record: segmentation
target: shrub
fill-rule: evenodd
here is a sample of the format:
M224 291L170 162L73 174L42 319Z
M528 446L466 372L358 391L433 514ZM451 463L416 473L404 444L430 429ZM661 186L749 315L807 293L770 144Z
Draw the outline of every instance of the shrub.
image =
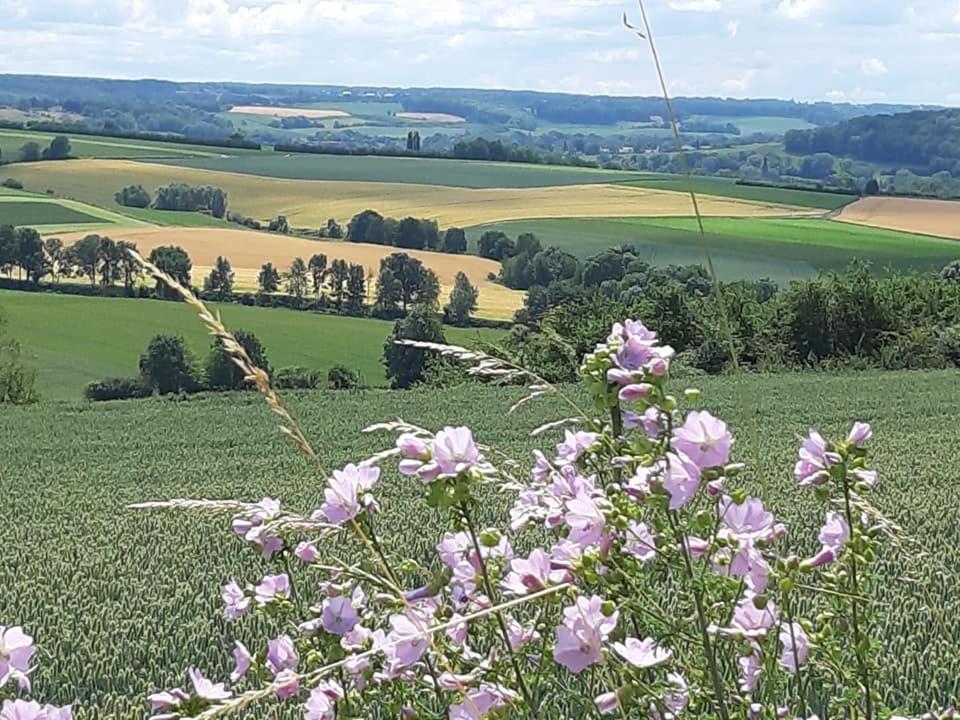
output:
M12 178L8 178L1 183L5 187L12 189L21 190L25 188L22 182L16 179Z
M435 355L431 350L397 344L396 340L409 340L445 343L442 325L433 311L429 306L419 305L414 307L407 317L397 320L392 333L385 342L383 355L387 378L391 381L391 386L395 389L406 389L424 379L424 371L429 358Z
M280 389L315 389L324 387L325 383L325 379L322 372L317 370L300 367L285 367L277 370L273 375L271 379L274 386Z
M93 401L104 401L134 399L151 396L151 391L140 378L108 378L103 380L89 383L84 390L84 398Z
M227 352L221 340L217 338L213 343L205 365L205 377L208 388L221 391L240 389L248 385L243 370L235 363ZM265 348L253 332L238 329L234 334L235 339L246 352L253 363L269 374L270 368Z
M20 345L16 340L9 336L6 317L0 312L0 405L5 404L23 405L35 403L40 399L35 386L36 372L26 366L23 362Z
M123 188L115 194L115 200L121 206L137 208L148 208L151 202L151 197L149 192L141 185L132 185Z
M327 376L328 388L336 390L345 390L358 388L361 384L361 377L358 371L342 365L336 365L329 370Z
M192 357L188 350L182 337L167 335L156 335L151 340L145 352L141 355L139 365L142 381L145 386L161 394L196 391L200 386Z

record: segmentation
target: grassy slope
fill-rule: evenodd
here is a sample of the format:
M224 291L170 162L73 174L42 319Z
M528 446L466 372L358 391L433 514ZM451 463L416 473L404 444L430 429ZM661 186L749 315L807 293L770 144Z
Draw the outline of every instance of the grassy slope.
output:
M174 157L194 156L199 157L217 157L223 152L219 149L181 143L171 143L101 136L71 135L66 133L71 142L71 155L84 158L94 157L101 158ZM3 159L10 161L18 159L20 149L26 142L35 142L45 148L58 133L50 133L33 131L0 129L0 149Z
M181 683L183 668L194 663L217 678L229 672L233 636L249 639L250 625L224 627L219 615L221 585L230 577L252 581L266 570L261 560L231 537L225 517L126 510L129 502L177 497L279 497L292 508L309 511L323 499L316 473L275 430L276 421L254 394L172 401L153 400L93 405L78 403L46 404L0 412L0 452L6 460L0 490L10 522L0 524L0 543L20 549L15 563L0 564L0 606L6 608L5 622L28 626L45 652L33 680L51 702L79 701L78 720L143 718L145 693ZM960 692L960 598L954 590L960 580L960 538L954 516L960 497L952 462L960 433L954 418L960 391L954 372L831 376L819 374L704 379L700 384L711 409L729 422L737 435L736 458L751 461L743 483L764 498L789 528L790 545L801 553L813 552L823 511L794 482L790 473L799 437L813 425L830 434L844 433L852 417L871 421L875 428L876 466L882 477L876 504L899 521L928 556L909 565L890 563L890 582L880 583L882 653L880 690L892 704L911 708L950 704ZM302 393L287 400L327 467L337 467L387 446L390 438L359 433L368 424L399 416L427 427L469 422L479 438L529 465L529 428L570 412L556 402L536 403L511 416L504 411L522 390L468 387L444 392L382 393ZM387 537L386 546L426 559L446 527L445 519L426 509L418 483L400 478L390 464L376 492L383 506L377 525ZM480 523L503 525L506 498L484 505ZM915 583L902 581L904 575L921 580L937 610L928 609ZM556 442L555 431L540 439L543 446Z
M645 250L650 262L660 265L694 263L706 263L706 247L722 279L770 277L780 282L813 274L818 270L841 268L855 258L870 260L879 270L889 266L900 269L938 269L960 255L960 248L955 241L852 225L826 220L804 219L787 220L771 219L704 218L706 238L702 238L696 230L695 220L687 218L641 219L616 219L536 220L484 225L471 228L467 236L474 242L486 230L501 230L514 237L523 232L534 232L544 245L555 245L583 259L615 244L634 244Z
M55 201L30 201L13 199L0 202L0 225L27 226L48 225L53 224L62 225L92 223L98 222L96 217L60 204Z
M782 188L739 185L733 179L703 176L693 176L691 179L694 190L698 193L747 200L830 210L835 210L855 201L858 197L830 193ZM683 176L659 174L643 174L634 179L627 180L625 184L641 187L688 192L689 184Z
M86 382L110 376L135 376L138 358L152 336L159 333L182 334L197 357L204 358L210 346L209 336L184 304L151 300L92 298L61 295L0 291L0 307L9 319L11 335L20 341L32 366L39 370L39 388L45 397L55 399L79 398ZM326 370L338 363L360 370L368 384L381 387L386 383L381 362L383 343L393 323L371 319L357 319L278 309L253 308L230 304L217 306L229 328L253 330L264 344L273 367L296 365ZM445 329L448 341L467 345L479 337L493 341L501 335L500 331Z
M567 167L420 158L396 158L369 156L351 156L267 153L225 158L194 158L164 161L169 164L202 169L217 170L291 179L394 182L475 188L532 187L612 182L631 179L633 173Z

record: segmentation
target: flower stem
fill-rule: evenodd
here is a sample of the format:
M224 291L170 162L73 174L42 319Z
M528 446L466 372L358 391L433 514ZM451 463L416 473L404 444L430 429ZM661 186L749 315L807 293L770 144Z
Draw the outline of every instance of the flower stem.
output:
M862 651L862 646L864 639L860 625L859 612L859 602L855 597L851 602L852 625L854 633L855 653L861 678L865 693L865 708L866 720L873 720L873 704L869 668ZM854 530L854 525L848 476L844 475L843 486L846 518L852 540ZM856 552L852 552L850 556L850 578L853 585L853 594L856 595L860 593Z
M524 679L521 667L510 643L508 628L501 612L498 611L494 613L506 651L510 658L520 691L533 717L537 719L537 711L532 697ZM487 568L468 507L466 503L461 503L461 510L475 551L477 556L485 591L491 603L495 604L494 595Z
M668 518L675 535L682 549L687 577L690 581L696 608L703 647L710 673L718 713L722 720L730 720L729 714L724 696L724 689L718 666L714 648L709 636L707 619L701 591L696 582L689 549L686 539L680 531L675 511L669 511Z

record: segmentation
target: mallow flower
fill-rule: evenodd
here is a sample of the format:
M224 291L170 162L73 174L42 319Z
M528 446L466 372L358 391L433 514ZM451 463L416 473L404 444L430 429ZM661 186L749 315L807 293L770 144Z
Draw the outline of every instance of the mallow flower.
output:
M684 425L674 430L672 441L675 449L682 453L701 470L726 464L729 460L733 438L726 424L706 411L695 411L688 414Z
M582 597L577 598L575 605L564 609L562 624L557 627L556 632L557 641L553 653L555 661L575 674L602 660L602 646L616 626L618 619L617 610L608 616L602 612L603 600L595 595L590 598Z

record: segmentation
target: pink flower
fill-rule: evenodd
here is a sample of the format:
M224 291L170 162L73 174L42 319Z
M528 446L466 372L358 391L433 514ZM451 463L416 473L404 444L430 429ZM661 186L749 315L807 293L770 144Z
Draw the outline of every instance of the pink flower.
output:
M695 411L688 414L684 425L673 432L673 447L681 453L687 456L698 468L703 469L724 465L729 461L733 438L725 423L705 411Z
M32 637L25 634L21 626L14 626L7 628L0 626L0 686L1 688L14 673L25 676L30 670L29 663L36 650Z
M672 651L659 646L653 638L648 638L642 641L635 638L626 638L624 643L614 642L612 648L619 656L635 667L642 669L654 667L667 661L672 657Z
M296 669L299 661L299 657L293 641L289 635L284 634L268 641L268 647L266 663L271 672L275 675L286 669Z
M627 403L635 401L648 396L653 389L653 386L647 383L641 383L637 384L630 384L621 388L618 394L618 399L622 402Z
M484 682L478 689L469 691L463 703L450 706L449 711L449 720L482 720L495 711L505 707L517 698L516 694L504 687Z
M511 569L502 582L503 589L518 596L544 589L551 581L552 570L550 556L541 549L534 549L528 558L514 558L510 564Z
M743 692L751 692L756 689L759 682L762 668L762 663L760 658L756 651L748 655L739 658L738 663L740 670L740 690Z
M667 455L668 463L665 476L662 481L663 488L670 496L669 509L676 510L687 504L695 495L699 488L701 479L699 467L681 454L671 453Z
M336 703L343 698L343 690L334 680L321 683L313 689L305 706L305 720L335 720L336 714Z
M206 678L195 668L188 668L188 675L194 688L194 693L198 698L212 702L222 701L231 697L231 693L225 689L224 683L214 683Z
M288 699L299 694L300 689L299 682L299 678L295 670L289 669L285 669L276 674L274 681L274 693L281 699Z
M616 713L620 707L619 695L615 692L606 692L595 697L594 702L600 714L607 715Z
M778 619L774 604L768 601L763 608L758 608L753 597L747 597L741 601L735 609L732 624L733 629L749 639L763 637L772 626L777 623Z
M815 430L811 430L808 436L803 442L798 454L799 459L795 467L795 476L798 482L802 486L821 485L829 479L829 468L838 462L840 458L836 453L829 451L826 440Z
M243 643L239 641L235 641L235 647L233 653L235 664L235 670L231 673L230 678L231 682L235 683L245 676L249 669L253 658L252 655Z
M663 694L663 700L668 709L675 717L685 710L689 702L689 687L684 677L677 673L668 673L666 677L668 683L671 689Z
M48 704L44 706L44 713L43 720L72 720L73 716L72 709L70 705L60 707L56 707Z
M239 618L246 614L249 610L251 600L239 585L235 581L231 581L223 586L221 595L224 605L223 616L228 620L234 620Z
M179 707L185 701L189 699L189 695L180 689L175 689L171 691L163 691L146 696L151 707L151 711L155 712L159 710L172 710Z
M398 439L397 444L403 458L399 468L402 474L410 476L417 475L425 484L440 478L455 477L481 463L483 458L475 443L471 430L466 427L444 427L428 444L413 436L403 435Z
M645 523L638 523L632 520L628 524L625 540L623 546L625 552L644 562L652 561L656 556L656 542L653 535Z
M72 720L72 710L71 706L56 707L50 704L43 706L36 702L17 699L13 700L8 699L3 701L3 705L0 709L0 720Z
M516 651L537 640L541 636L536 631L534 625L525 626L511 616L507 616L506 620L508 631L508 637L511 649Z
M749 497L741 504L734 503L730 496L724 496L720 503L720 516L725 527L738 538L751 541L768 539L774 530L775 520L774 515L766 510L761 499Z
M870 424L861 422L855 422L847 438L850 443L856 447L863 447L872 438L873 432Z
M380 468L373 466L359 467L353 464L349 464L344 468L333 472L333 477L328 482L328 487L325 491L325 502L319 510L328 521L335 525L340 525L347 521L354 519L361 511L361 500L364 493L370 491L380 477Z
M602 645L617 624L618 612L614 611L608 618L602 613L603 600L596 595L590 598L579 597L573 607L564 608L564 622L556 628L557 641L553 654L555 661L575 674L602 660Z
M831 564L836 560L837 556L836 552L831 547L825 547L812 558L801 563L801 568L807 570L822 567Z
M242 536L250 543L260 548L264 558L268 558L283 548L283 541L274 533L265 530L263 526L278 516L281 508L280 501L265 497L248 511L240 514L233 519L232 526L234 532Z
M294 552L296 557L306 564L314 564L320 556L316 548L312 543L304 541L298 544Z
M839 554L845 546L850 536L850 528L845 518L840 514L832 511L828 511L826 517L826 521L819 534L819 540L824 547L833 550L835 554Z
M809 650L809 639L801 625L797 623L792 623L780 629L779 637L782 647L780 663L784 669L792 674L796 674L799 666L804 664L807 658Z
M254 588L254 596L258 605L262 607L278 599L286 599L290 597L290 586L289 577L285 574L278 575L268 575L264 576L260 584Z
M598 543L603 535L606 523L605 515L598 504L596 499L584 494L582 494L566 502L567 511L564 518L566 523L570 528L569 539L584 548Z
M556 446L558 461L570 464L576 463L581 456L594 445L598 437L597 433L582 431L572 432L569 430L565 430L565 437L564 441Z
M322 604L322 620L323 628L329 633L342 636L351 631L360 620L357 612L349 598L341 596L325 599Z
M636 321L631 319L627 319L622 323L617 322L612 327L611 332L607 339L608 344L620 341L624 341L632 337L644 341L656 341L657 337L656 333L648 328L640 321Z
M423 633L429 628L428 624L411 612L407 614L395 614L390 617L391 632L385 637L388 643L398 643L387 650L386 654L392 666L398 669L407 668L420 660L428 645L428 639Z

